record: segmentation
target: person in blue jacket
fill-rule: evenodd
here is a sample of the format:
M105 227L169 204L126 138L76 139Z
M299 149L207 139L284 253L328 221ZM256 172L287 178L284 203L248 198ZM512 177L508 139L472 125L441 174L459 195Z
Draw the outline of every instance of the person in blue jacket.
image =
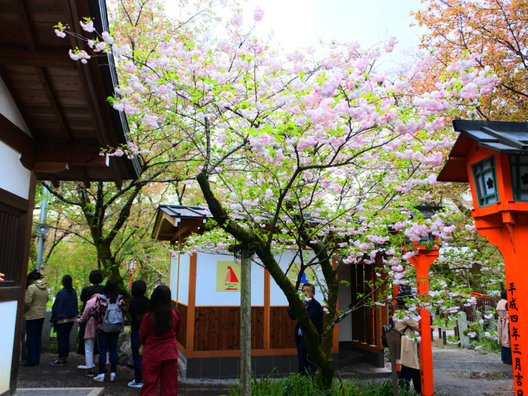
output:
M304 283L302 287L302 292L305 294L304 305L312 322L320 335L322 333L324 312L320 303L314 298L315 294L315 288L313 284L308 283ZM310 374L311 375L315 374L317 370L316 366L310 358L307 344L303 337L299 323L297 323L295 330L295 334L298 357L298 372L302 375ZM294 310L290 307L288 314L292 320L297 320Z
M64 275L62 279L62 284L63 288L56 295L52 308L51 322L52 322L57 334L58 354L58 359L53 360L50 364L54 366L61 366L66 364L69 355L70 345L69 341L70 337L70 333L79 313L77 294L72 285L72 277L69 275Z

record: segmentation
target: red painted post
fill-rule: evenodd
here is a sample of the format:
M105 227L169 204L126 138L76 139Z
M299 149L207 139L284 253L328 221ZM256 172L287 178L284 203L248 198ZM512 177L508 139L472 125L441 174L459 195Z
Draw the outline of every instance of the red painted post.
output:
M419 345L420 359L421 385L422 396L432 396L434 393L434 385L432 351L431 322L430 311L424 308L420 308L420 336L421 340ZM415 267L416 271L418 293L419 297L423 296L427 299L429 288L428 272L431 265L438 257L439 253L439 247L435 246L429 250L423 246L419 246L414 243L417 248L416 255L408 259L411 264Z
M512 365L514 392L516 396L528 395L528 317L523 315L528 315L528 268L527 264L528 250L528 202L525 185L528 174L525 159L528 152L525 142L528 126L527 122L511 122L468 120L454 120L453 125L455 130L461 132L450 153L449 158L437 179L438 181L461 182L469 182L474 208L471 212L477 231L499 249L504 259L510 328L510 342L512 353Z
M528 280L526 262L528 255L528 212L518 212L513 216L504 214L490 221L490 219L482 220L477 217L475 221L478 233L485 237L494 245L498 247L504 258L510 332L510 343L512 354L512 367L514 394L519 396L528 395L528 379L526 375L528 364L528 321L527 317L528 311L528 300L526 296L528 292Z

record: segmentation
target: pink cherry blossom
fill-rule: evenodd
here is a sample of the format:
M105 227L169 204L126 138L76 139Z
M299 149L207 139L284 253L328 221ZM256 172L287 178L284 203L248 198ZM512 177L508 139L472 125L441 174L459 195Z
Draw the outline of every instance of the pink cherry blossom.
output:
M260 22L263 18L264 12L261 7L256 7L254 10L253 15L255 22Z

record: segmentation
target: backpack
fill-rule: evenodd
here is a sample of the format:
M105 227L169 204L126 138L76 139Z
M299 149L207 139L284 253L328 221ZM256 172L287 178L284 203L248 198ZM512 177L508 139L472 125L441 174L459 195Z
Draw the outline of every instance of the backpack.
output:
M115 303L111 303L110 300L107 300L107 307L102 323L101 330L108 333L113 332L122 332L124 325L124 315L122 310L118 304L120 297L118 297Z

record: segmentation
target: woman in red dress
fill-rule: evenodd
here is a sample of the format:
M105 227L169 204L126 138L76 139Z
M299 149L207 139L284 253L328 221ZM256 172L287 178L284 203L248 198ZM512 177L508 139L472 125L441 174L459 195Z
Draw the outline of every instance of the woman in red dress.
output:
M142 396L158 395L169 396L178 394L178 378L177 374L178 364L178 353L176 337L182 320L172 303L170 289L164 285L159 285L154 290L151 297L149 309L145 314L141 322L140 331L140 338L142 346L142 359L143 387L140 392Z

